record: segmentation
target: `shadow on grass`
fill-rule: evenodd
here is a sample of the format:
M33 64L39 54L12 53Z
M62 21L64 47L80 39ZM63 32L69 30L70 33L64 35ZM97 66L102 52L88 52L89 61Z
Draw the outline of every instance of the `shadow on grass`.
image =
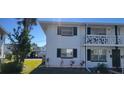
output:
M11 63L7 63L1 64L1 68L2 70L1 74L20 74L20 73L22 69L22 64L18 64L15 62L9 62Z

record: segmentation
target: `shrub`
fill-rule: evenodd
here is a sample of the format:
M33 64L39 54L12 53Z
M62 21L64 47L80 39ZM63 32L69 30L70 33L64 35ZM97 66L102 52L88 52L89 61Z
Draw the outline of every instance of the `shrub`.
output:
M13 59L12 58L12 54L6 54L6 57L5 58L9 60Z
M6 63L2 64L1 69L2 67L2 73L5 74L19 74L22 70L22 64L19 64L15 62L9 62L11 63Z
M108 73L108 70L107 65L103 64L98 64L96 68L96 72L99 73L104 73L102 74Z

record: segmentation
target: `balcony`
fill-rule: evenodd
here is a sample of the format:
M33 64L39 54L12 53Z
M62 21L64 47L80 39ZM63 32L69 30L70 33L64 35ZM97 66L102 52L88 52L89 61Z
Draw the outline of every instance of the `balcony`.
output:
M84 41L84 45L91 46L124 46L124 36L120 35L118 37L118 44L116 44L116 36L114 35L87 35L85 39L83 39L87 41Z

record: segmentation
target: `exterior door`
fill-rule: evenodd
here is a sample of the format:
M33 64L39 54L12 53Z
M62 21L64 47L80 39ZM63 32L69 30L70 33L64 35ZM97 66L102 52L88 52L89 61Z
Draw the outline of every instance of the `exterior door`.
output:
M112 63L113 67L117 67L116 68L120 67L120 50L118 49L113 49L112 52Z

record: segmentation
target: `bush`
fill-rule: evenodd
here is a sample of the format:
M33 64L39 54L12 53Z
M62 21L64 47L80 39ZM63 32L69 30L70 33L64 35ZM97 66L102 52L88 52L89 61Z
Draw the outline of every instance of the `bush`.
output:
M11 63L6 63L2 64L1 69L2 67L2 73L5 74L19 74L22 70L22 64L19 64L15 62L9 62Z
M98 64L98 66L96 68L96 72L99 73L104 73L102 74L108 73L108 70L107 65L103 64Z
M5 58L9 60L13 59L12 58L12 54L6 54L6 57Z

